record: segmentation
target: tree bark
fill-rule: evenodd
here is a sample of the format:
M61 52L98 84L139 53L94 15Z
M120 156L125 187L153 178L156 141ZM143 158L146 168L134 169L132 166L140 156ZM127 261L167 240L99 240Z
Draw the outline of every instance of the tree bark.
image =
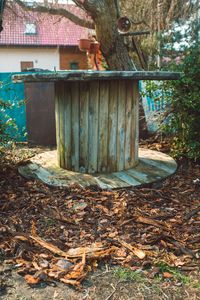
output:
M95 2L94 6L91 5L86 7L90 14L95 24L95 27L97 39L100 43L101 50L104 57L107 63L109 69L114 70L135 70L134 65L129 55L128 50L124 42L124 36L120 35L117 28L118 14L118 10L115 4L115 1L111 0L100 0Z

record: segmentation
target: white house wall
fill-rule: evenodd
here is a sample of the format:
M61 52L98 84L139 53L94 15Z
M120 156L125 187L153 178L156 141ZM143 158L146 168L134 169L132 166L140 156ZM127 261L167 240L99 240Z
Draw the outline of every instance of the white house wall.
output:
M1 46L0 49L0 72L20 72L21 70L21 62L24 61L32 61L33 63L33 67L36 68L40 68L44 69L53 70L56 68L56 70L59 70L59 48L55 47L56 48L36 48L32 47L14 48L9 48Z

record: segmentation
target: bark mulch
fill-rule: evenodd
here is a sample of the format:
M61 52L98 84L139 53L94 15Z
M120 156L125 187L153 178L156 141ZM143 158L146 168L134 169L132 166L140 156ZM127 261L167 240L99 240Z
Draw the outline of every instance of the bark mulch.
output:
M88 275L92 271L102 264L118 265L127 267L134 271L141 270L147 277L152 278L158 275L168 278L173 278L173 268L175 267L185 272L199 271L200 245L200 165L182 160L175 175L162 182L155 183L154 185L131 189L109 190L100 190L95 187L88 189L80 189L75 186L70 189L49 187L38 181L29 181L21 177L17 171L17 166L30 156L30 150L16 150L15 154L11 151L7 151L5 156L1 155L0 187L0 257L8 263L14 264L17 272L25 278L26 282L32 286L42 282L52 282L56 280L81 288L81 283ZM169 266L168 270L157 267L162 264Z

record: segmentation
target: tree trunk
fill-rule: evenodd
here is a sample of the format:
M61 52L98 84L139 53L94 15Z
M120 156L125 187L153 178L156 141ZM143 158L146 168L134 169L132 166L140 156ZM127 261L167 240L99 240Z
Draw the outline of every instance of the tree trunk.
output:
M117 23L118 17L117 8L115 4L115 1L111 0L106 0L102 1L98 1L98 5L95 3L95 13L93 10L91 13L93 20L94 20L97 39L100 43L102 53L110 70L134 70L135 68L133 63L129 55L128 50L124 42L124 37L119 34L117 27Z

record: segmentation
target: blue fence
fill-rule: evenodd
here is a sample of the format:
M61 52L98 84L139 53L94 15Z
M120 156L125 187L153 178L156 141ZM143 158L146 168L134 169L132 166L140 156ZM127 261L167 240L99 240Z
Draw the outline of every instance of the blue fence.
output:
M158 90L154 92L154 97L152 98L147 95L146 96L142 95L142 102L144 110L146 122L147 124L147 128L150 133L154 133L155 132L159 129L161 122L162 117L161 117L166 108L166 103L163 98L162 96L162 92L158 89ZM144 81L140 81L139 88L141 89L139 90L144 92L146 88L145 82Z
M0 118L4 123L11 124L8 128L7 132L11 137L17 141L26 141L26 111L24 91L24 83L13 83L11 78L15 73L0 73L0 100L2 100L6 103L8 107L0 107Z

